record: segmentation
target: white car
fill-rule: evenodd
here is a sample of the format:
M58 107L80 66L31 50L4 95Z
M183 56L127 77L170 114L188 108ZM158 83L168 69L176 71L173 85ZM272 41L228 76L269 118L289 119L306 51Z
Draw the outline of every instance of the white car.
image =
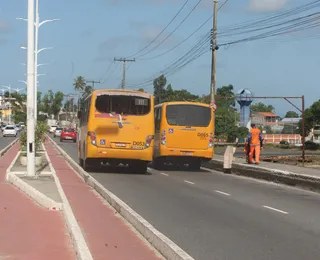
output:
M56 125L52 125L54 126L50 126L50 130L49 131L50 133L54 133L54 132L58 126Z
M59 127L57 127L54 132L54 137L60 137L62 132L63 128Z
M4 128L3 133L3 137L10 136L15 136L16 138L17 134L17 131L15 126L13 125L8 125Z

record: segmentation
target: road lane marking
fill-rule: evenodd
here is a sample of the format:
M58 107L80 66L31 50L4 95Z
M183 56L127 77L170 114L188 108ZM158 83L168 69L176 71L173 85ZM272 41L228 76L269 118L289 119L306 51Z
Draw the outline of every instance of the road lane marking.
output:
M228 193L217 190L214 191L216 192L223 195L230 196L230 194Z
M161 172L160 174L165 176L169 176L169 174Z
M284 214L290 214L288 212L277 209L269 206L264 205L263 207L267 209L271 210Z
M196 183L194 183L190 181L184 180L184 182L190 184L194 185Z
M152 171L153 169L148 167L147 169L148 171Z

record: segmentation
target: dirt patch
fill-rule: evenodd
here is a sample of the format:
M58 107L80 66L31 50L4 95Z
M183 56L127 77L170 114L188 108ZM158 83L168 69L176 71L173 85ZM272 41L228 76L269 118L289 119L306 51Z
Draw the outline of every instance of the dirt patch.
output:
M300 156L264 156L266 157L261 157L261 160L267 162L279 163L289 165L302 166L303 162L302 157ZM307 167L320 168L320 156L306 156L305 158L305 162L304 166Z

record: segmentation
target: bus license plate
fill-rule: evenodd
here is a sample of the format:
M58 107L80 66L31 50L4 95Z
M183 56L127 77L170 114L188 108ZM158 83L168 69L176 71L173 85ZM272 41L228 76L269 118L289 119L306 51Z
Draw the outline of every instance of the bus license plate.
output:
M182 152L182 155L192 155L194 153L190 152Z
M122 143L116 143L115 146L118 147L126 147L126 144Z

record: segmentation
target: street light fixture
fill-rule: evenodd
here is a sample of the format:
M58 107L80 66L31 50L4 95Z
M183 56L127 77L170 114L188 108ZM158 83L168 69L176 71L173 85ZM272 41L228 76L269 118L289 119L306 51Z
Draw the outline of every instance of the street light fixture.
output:
M36 19L34 23L35 29L35 47L34 45L35 51L35 70L34 74L35 78L35 87L34 91L35 91L34 95L37 96L37 91L38 83L37 85L38 80L37 79L38 75L37 71L39 66L38 65L38 55L41 51L45 50L54 49L51 47L47 48L43 48L39 50L38 49L39 42L38 33L40 27L45 24L51 22L60 21L60 19L50 19L40 22L39 11L39 0L36 0L35 6L36 10ZM35 99L35 116L37 120L37 102ZM17 20L28 21L28 19L22 18L16 18Z

